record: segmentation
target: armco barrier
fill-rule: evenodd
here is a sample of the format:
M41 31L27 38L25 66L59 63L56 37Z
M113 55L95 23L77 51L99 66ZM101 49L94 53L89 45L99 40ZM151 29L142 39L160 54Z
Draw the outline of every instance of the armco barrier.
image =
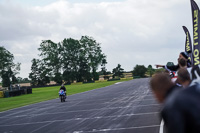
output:
M4 98L12 97L17 96L19 96L25 94L32 94L32 88L30 87L22 87L18 90L6 91L4 91Z
M3 98L4 96L4 92L2 91L0 91L0 98Z
M116 79L110 79L106 81L113 81L120 80L120 78Z
M31 89L27 89L27 94L32 94L32 87Z
M8 98L9 96L9 91L4 91L4 98Z
M133 79L142 78L139 76L133 76Z
M12 90L14 91L9 91L9 97L18 96L24 94L24 90Z

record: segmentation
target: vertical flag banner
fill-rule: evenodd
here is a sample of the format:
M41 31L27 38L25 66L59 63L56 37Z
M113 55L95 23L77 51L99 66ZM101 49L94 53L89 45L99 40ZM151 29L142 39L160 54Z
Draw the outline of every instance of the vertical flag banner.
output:
M185 52L187 52L189 56L189 60L191 61L192 67L193 65L193 55L192 44L190 34L188 30L184 25L183 28L183 29L186 35L185 46Z
M200 64L199 54L200 48L200 28L199 30L200 26L199 19L200 17L199 12L199 8L195 1L194 0L190 0L191 2L192 15L193 27L193 56L194 60L193 65L196 66L199 64Z

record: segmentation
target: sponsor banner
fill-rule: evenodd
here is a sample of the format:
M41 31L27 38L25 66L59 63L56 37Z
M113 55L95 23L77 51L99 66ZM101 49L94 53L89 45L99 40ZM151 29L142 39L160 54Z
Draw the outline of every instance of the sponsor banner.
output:
M183 28L183 29L186 35L185 46L185 52L187 52L189 56L189 60L191 61L191 65L193 66L193 55L192 44L190 34L188 30L184 25Z
M192 15L193 27L193 58L194 60L193 65L196 66L199 64L200 64L199 51L200 53L200 28L199 30L200 26L199 19L200 17L199 12L199 8L195 1L194 0L190 0L191 2Z

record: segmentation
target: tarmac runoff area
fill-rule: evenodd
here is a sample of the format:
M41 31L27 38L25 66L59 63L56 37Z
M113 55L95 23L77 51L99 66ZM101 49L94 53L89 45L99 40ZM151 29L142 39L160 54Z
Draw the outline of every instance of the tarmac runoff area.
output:
M113 85L98 89L78 94L72 95L67 97L67 102L61 103L59 99L51 100L27 106L7 111L0 113L0 133L102 133L100 132L109 133L158 133L162 132L162 125L159 112L161 107L155 100L149 88L149 78L143 79L135 79L130 81L122 82Z

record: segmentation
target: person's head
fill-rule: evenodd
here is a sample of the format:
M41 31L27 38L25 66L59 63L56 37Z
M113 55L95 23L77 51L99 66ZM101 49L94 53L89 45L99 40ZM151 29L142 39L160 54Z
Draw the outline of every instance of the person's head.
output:
M178 61L181 59L185 59L187 62L189 55L188 57L188 53L186 52L181 52L179 55Z
M155 95L155 97L158 101L159 102L161 103L164 102L166 95L169 89L173 86L174 86L174 84L171 80L170 76L168 74L164 73L159 73L155 74L151 79L150 82L150 86L152 90L154 95Z
M187 67L187 61L185 59L181 58L178 60L178 63L180 67L180 68Z
M183 87L187 87L191 82L190 75L187 69L185 68L180 68L178 72L178 75L177 82L183 86Z
M64 84L62 84L61 87L64 87Z

